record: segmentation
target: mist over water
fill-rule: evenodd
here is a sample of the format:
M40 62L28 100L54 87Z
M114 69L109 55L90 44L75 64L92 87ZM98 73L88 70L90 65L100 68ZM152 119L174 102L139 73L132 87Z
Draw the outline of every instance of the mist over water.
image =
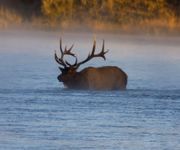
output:
M102 47L102 40L105 39L105 48L110 50L106 55L107 60L105 61L100 58L95 58L80 68L81 69L88 66L116 65L123 69L129 75L129 81L128 88L131 89L166 89L164 90L173 89L179 89L180 85L180 72L179 74L180 66L180 52L179 47L180 37L158 37L142 36L116 35L83 33L85 34L54 32L42 32L38 31L34 32L10 31L12 32L1 32L0 41L1 47L0 51L1 65L1 74L6 78L5 82L15 81L11 76L17 76L18 79L23 79L19 76L25 74L29 75L31 73L39 77L40 73L44 77L47 73L50 79L55 81L46 80L53 84L58 84L55 77L59 74L58 65L54 60L54 50L59 51L59 39L62 38L63 46L67 45L69 47L74 44L73 50L77 55L79 61L85 59L92 49L93 41L96 37L97 45L96 51L100 51ZM73 62L75 59L68 59ZM27 76L25 79L29 79ZM18 80L17 84L19 84ZM27 82L26 86L28 86Z
M51 32L5 31L0 31L0 38L0 111L1 115L0 120L0 149L7 149L99 149L143 149L172 149L179 150L180 146L179 142L180 136L180 50L180 37L161 37L103 34L83 33L79 34L75 33ZM77 55L79 60L86 58L88 54L92 49L93 40L96 36L97 46L97 51L101 50L103 38L105 41L105 48L110 50L106 56L107 60L97 59L92 60L80 68L81 69L87 66L93 66L114 65L123 69L128 75L128 90L123 92L115 91L82 91L68 90L64 89L62 84L58 82L57 77L59 73L58 66L54 59L54 50L59 50L59 40L61 36L64 45L70 46L74 44L73 50Z

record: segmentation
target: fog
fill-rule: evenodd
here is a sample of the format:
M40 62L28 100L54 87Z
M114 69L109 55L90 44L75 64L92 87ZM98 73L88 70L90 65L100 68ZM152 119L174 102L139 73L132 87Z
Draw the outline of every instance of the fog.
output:
M37 67L43 71L41 72L52 71L58 75L59 71L57 70L58 64L54 60L54 51L59 52L59 41L62 37L63 48L65 45L69 47L74 44L73 50L76 54L79 61L84 60L92 49L93 41L95 38L97 42L96 52L101 51L103 39L105 40L105 49L110 50L106 55L107 60L105 61L100 58L96 58L87 63L79 68L81 69L87 66L96 66L113 65L118 66L127 72L129 79L128 87L131 89L136 88L154 88L152 89L172 88L176 89L180 87L180 37L174 37L139 35L108 34L96 33L91 32L91 33L86 32L82 33L53 31L49 32L37 31L0 31L0 43L1 47L0 51L1 69L1 76L3 73L6 80L11 80L12 78L7 79L7 70L14 70L13 74L17 68L21 70L21 68L26 67L29 71L34 72L33 67ZM73 63L74 59L69 57L67 60Z
M0 38L0 115L0 148L5 149L17 150L22 149L41 149L45 150L54 149L76 149L81 150L90 149L107 150L122 149L130 150L159 149L167 149L180 150L179 140L180 134L180 75L180 37L163 37L139 35L108 34L90 33L45 32L39 31L0 31ZM64 90L63 84L58 82L57 77L60 72L57 64L54 59L54 50L59 50L59 40L61 36L64 45L70 46L74 44L74 51L80 60L84 59L91 50L94 38L97 42L97 51L101 50L103 38L105 41L105 48L110 50L106 56L107 60L105 61L101 58L94 59L82 66L79 70L87 66L95 66L114 65L123 69L128 75L128 83L127 90L123 91L95 91L73 90ZM73 63L74 59L68 58Z

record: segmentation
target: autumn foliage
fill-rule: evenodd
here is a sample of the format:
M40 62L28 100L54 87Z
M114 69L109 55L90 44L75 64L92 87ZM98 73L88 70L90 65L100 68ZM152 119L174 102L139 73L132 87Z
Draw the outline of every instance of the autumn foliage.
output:
M112 30L117 29L124 30L128 31L132 29L145 30L155 30L170 30L179 29L179 22L180 12L179 14L180 6L180 2L177 0L150 0L146 1L142 0L39 0L41 1L33 0L14 0L13 2L9 0L2 0L2 4L0 13L0 17L6 14L5 10L9 13L12 11L16 11L17 15L13 17L17 17L19 14L19 20L23 23L24 19L27 23L27 21L34 26L39 26L49 28L58 28L62 29L77 28L81 25L82 26L89 29L102 30ZM0 23L0 27L3 21L1 18ZM16 4L16 8L12 6Z

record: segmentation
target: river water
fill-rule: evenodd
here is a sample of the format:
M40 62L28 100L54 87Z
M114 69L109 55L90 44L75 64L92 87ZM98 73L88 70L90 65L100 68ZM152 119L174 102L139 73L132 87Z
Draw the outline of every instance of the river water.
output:
M96 34L97 44L97 51L101 49L102 43L102 39L106 39L105 47L110 50L107 56L107 62L100 59L95 59L81 67L92 66L115 65L123 69L129 76L127 91L96 91L70 90L64 89L63 85L57 81L57 77L59 73L58 66L53 58L54 50L59 48L59 38L63 37L63 44L69 46L74 43L75 45L74 50L77 54L79 59L83 59L91 51L94 34L89 33L79 34L75 33L27 31L1 31L0 34L0 130L0 149L5 150L41 150L64 150L68 149L79 150L93 149L102 150L143 150L145 149L150 150L154 149L159 150L180 150L180 37L166 37L136 36L105 34Z

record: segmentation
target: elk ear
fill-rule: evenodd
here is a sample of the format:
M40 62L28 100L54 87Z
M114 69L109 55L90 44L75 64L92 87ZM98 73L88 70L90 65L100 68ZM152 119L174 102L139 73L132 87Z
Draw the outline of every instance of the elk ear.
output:
M59 69L62 73L64 70L64 69L60 67L59 68Z

